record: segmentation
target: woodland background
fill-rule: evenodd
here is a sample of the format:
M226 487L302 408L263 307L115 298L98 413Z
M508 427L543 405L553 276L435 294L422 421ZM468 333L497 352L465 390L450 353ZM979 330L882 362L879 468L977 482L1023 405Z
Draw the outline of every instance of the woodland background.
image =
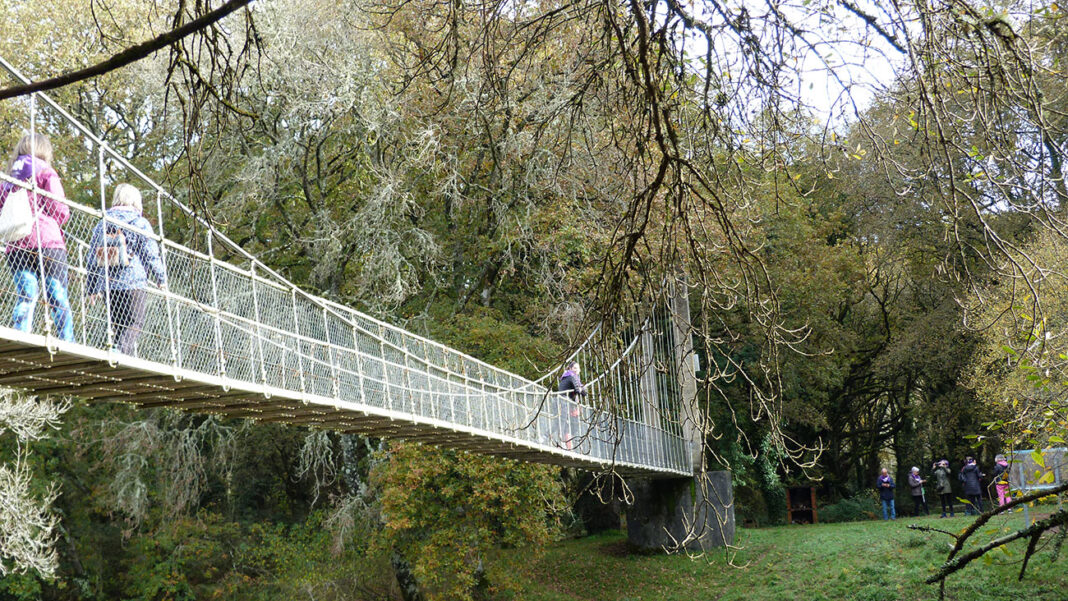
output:
M709 465L733 472L740 521L762 526L785 520L784 485L814 483L825 503L867 498L880 467L889 466L901 482L909 466L977 454L984 465L1010 446L1064 442L1063 372L1068 289L1058 269L1068 253L1062 231L1065 87L1061 73L1068 23L1057 6L909 3L901 29L867 29L867 49L908 44L905 65L858 106L842 96L829 111L798 99L807 81L787 68L805 49L803 30L788 45L771 33L788 31L781 13L727 7L712 35L676 4L392 2L274 0L258 2L204 35L116 71L57 90L52 96L144 171L161 180L237 242L297 284L529 377L554 370L594 315L632 303L681 264L690 292ZM512 579L484 569L484 553L501 546L529 549L602 527L584 474L314 430L74 402L49 435L25 450L8 431L0 437L0 458L24 458L39 499L56 483L58 527L51 570L24 572L0 554L0 597L16 599L460 599L505 596ZM35 79L87 66L190 18L206 6L155 0L19 0L0 4L0 54ZM72 131L49 129L67 195L90 204L98 193L92 158L81 158ZM0 146L10 149L24 132L25 98L0 102ZM850 2L804 2L811 14L858 16ZM686 56L702 37L729 47L720 58ZM663 29L651 33L646 15L667 10Z

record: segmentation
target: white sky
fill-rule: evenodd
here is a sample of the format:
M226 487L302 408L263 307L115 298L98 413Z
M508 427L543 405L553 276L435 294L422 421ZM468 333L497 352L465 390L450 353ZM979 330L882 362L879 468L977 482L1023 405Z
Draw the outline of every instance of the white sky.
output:
M795 96L812 111L817 118L832 124L854 120L854 104L859 112L868 107L875 95L893 85L895 66L902 67L906 57L858 17L831 0L761 0L727 0L727 13L735 18L744 10L750 17L751 26L756 30L763 48L773 48L779 31L770 27L760 30L759 23L775 9L804 33L813 46L788 46L786 54L798 57L788 69L799 78L794 79L782 90L788 95ZM725 65L740 56L735 33L725 34L717 42L718 64ZM722 15L714 13L714 5L694 0L686 7L715 25L724 23ZM889 31L893 29L877 3L866 0L854 0L856 5L865 12L882 17L879 22ZM694 57L703 57L707 47L702 36L692 35L685 42ZM740 75L734 68L726 67L733 79Z

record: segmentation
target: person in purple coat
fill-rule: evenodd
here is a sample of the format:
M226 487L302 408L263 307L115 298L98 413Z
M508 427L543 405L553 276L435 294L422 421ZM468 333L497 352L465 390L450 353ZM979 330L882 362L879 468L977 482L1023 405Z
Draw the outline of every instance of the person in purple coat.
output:
M920 514L921 508L926 515L930 515L929 509L926 500L923 487L927 480L921 477L919 467L912 467L908 477L908 482L914 503L914 511L917 518Z
M887 469L883 468L880 475L877 480L876 487L879 494L882 505L883 520L896 520L896 515L894 491L896 486Z
M68 268L66 248L62 227L70 218L70 210L64 202L65 194L58 175L52 167L53 149L48 137L42 134L25 135L15 147L9 169L11 178L27 182L33 181L35 188L46 193L29 192L30 205L36 218L29 235L6 245L6 260L14 281L16 298L13 312L12 327L23 332L30 332L38 296L42 287L49 305L56 334L62 340L70 342L74 341L72 320L68 289ZM15 186L5 181L0 188L0 208Z
M570 400L575 401L580 396L585 396L587 393L585 388L581 381L579 363L572 361L566 365L566 369L561 376L558 389L559 392L566 392Z
M577 437L573 434L580 431L582 427L578 419L581 414L578 402L579 397L586 397L587 391L580 378L580 368L578 362L572 361L567 364L559 382L558 392L567 394L571 405L566 409L567 431L563 437L563 444L569 451L573 448Z

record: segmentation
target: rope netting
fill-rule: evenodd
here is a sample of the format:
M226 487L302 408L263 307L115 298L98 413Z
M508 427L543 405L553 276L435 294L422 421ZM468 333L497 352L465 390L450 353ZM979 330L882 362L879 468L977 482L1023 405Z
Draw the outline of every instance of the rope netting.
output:
M0 184L11 191L26 189L32 210L49 217L62 233L40 226L24 238L8 243L7 270L0 270L0 315L12 315L11 328L0 326L0 334L13 339L20 333L41 333L52 350L76 353L81 346L106 351L114 364L149 362L178 378L201 374L256 387L266 398L284 391L308 403L352 407L402 419L440 422L476 435L516 443L553 453L580 454L606 466L638 467L667 473L690 474L691 466L680 413L679 362L670 313L662 312L608 340L597 328L568 360L578 361L588 376L585 396L555 392L558 368L532 381L337 303L308 294L235 243L113 149L103 139L43 93L14 101L26 121L6 124L9 130L79 141L56 149L54 162L27 161L25 172L0 172ZM1 57L0 65L20 83L30 82ZM52 167L61 173L62 191L50 182ZM122 183L132 184L135 194L115 193Z

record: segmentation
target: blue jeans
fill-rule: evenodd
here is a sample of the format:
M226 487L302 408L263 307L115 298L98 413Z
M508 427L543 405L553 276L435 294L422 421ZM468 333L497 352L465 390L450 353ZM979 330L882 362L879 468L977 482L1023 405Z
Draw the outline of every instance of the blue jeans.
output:
M42 282L44 285L44 292L51 311L56 334L63 341L74 342L73 325L67 287L67 261L65 249L36 249L32 250L13 248L7 253L7 262L14 281L16 298L12 318L12 327L23 332L31 332L34 313Z
M882 507L883 520L896 520L896 516L895 503L894 499L881 499ZM888 506L889 508L889 517L888 514Z

